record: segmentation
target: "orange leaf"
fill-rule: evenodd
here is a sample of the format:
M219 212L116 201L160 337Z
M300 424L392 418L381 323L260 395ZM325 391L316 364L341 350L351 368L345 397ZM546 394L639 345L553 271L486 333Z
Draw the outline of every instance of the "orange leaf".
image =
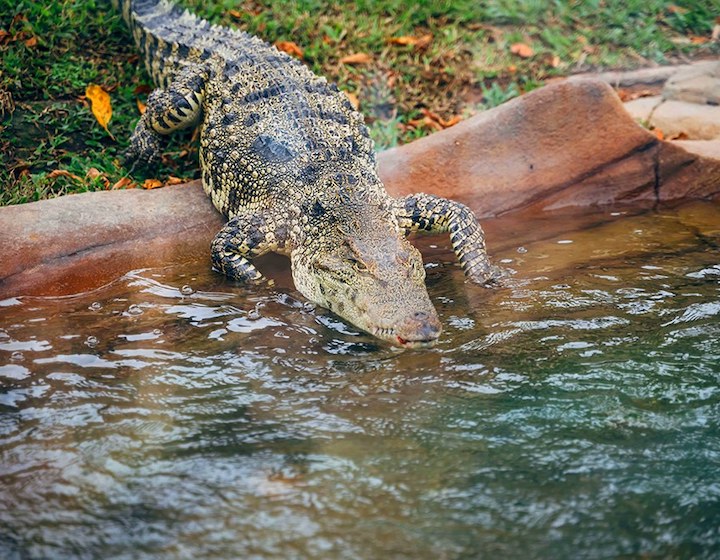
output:
M528 58L533 56L534 52L531 47L524 43L514 43L510 48L511 53L516 55L522 58Z
M418 43L418 38L413 36L400 36L398 37L393 37L388 40L389 43L403 46L407 46L409 45L413 46Z
M47 175L47 178L56 178L61 176L70 178L78 182L82 182L82 178L65 170L56 169L51 172Z
M87 98L91 101L92 112L99 123L108 133L114 141L114 138L108 129L108 124L112 116L112 109L110 97L108 93L102 87L95 84L91 84L87 86L85 94Z
M433 112L427 109L421 109L421 113L425 116L425 123L431 125L436 128L440 127L445 128L453 126L463 119L458 115L453 116L451 119L447 120L444 119L436 113Z
M421 113L426 117L438 122L441 118L440 116L428 109L424 108L422 110L421 108Z
M142 187L145 189L152 189L156 188L164 186L163 185L163 183L157 179L146 179L143 184Z
M405 36L393 37L388 40L388 43L403 46L413 46L419 49L427 47L431 42L433 37L432 34L427 34L420 37L410 36Z
M139 113L143 115L146 110L146 104L142 102L139 98L136 98L136 102Z
M341 58L339 62L343 64L354 65L358 65L367 64L371 62L372 58L369 54L365 53L355 53Z
M462 117L458 115L454 115L451 119L448 120L440 119L440 123L443 127L444 128L448 128L453 126L458 123L462 120Z
M359 108L360 103L358 97L355 93L347 92L345 92L345 94L348 98L350 102L355 110L358 110Z
M707 43L709 40L709 38L701 36L691 36L690 39L691 44L695 44L695 45Z
M227 13L232 17L240 19L243 15L241 11L234 9L230 9Z
M3 43L12 39L11 34L5 30L4 29L0 29L0 44L4 44Z
M114 191L116 189L121 189L126 187L132 185L132 181L127 177L124 177L120 179L111 187Z
M29 48L35 47L37 44L37 37L33 36L24 41L25 46Z
M626 89L621 88L616 91L617 95L620 97L621 101L626 102L640 98L652 96L656 94L650 89L635 91L630 91Z
M86 177L92 180L99 179L103 184L106 189L109 188L110 184L108 179L106 175L100 172L97 168L91 167L86 171Z
M187 180L182 178L177 177L170 175L166 181L165 182L165 186L180 184L187 182Z
M433 35L431 34L428 34L421 36L417 41L415 45L416 50L417 49L423 49L427 47L431 43L433 39Z
M300 47L295 43L291 41L278 41L274 43L275 47L284 52L290 55L300 59L304 58L304 53L301 47Z

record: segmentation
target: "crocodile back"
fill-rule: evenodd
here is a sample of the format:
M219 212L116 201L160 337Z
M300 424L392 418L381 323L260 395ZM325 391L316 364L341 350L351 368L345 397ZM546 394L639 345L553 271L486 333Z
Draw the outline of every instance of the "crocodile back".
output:
M165 0L119 0L119 6L152 78L159 87L166 87L180 71L193 65L206 67L208 75L203 106L200 154L204 188L215 206L228 217L274 204L299 208L299 199L308 197L326 199L325 204L334 205L339 195L368 189L379 198L387 196L376 172L374 146L362 116L337 87L312 73L304 64L258 38L241 31L214 25Z

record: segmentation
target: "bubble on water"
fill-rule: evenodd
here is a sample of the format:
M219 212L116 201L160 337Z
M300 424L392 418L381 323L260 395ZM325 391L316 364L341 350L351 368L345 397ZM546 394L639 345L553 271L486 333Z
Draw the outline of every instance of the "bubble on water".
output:
M23 353L18 351L12 353L10 357L12 361L21 362L19 361L24 361L25 357Z
M97 345L99 341L96 337L91 335L87 337L85 341L85 345L91 348L95 348Z
M524 254L528 252L527 248L521 246L517 248L517 253Z
M134 304L131 304L127 311L128 314L136 316L141 315L143 312L142 308L138 305Z
M190 295L194 293L194 289L191 286L187 285L183 285L180 290L181 294L186 295Z
M102 309L102 307L103 307L101 303L96 301L97 302L93 302L89 307L90 310L95 311Z

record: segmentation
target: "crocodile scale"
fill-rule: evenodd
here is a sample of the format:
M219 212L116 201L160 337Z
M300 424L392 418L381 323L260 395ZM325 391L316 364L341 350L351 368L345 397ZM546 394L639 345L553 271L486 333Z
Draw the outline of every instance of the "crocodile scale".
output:
M180 129L200 126L200 159L203 188L216 208L229 219L211 244L213 268L238 282L258 282L264 280L252 259L270 251L289 255L295 287L309 300L329 309L365 331L401 347L429 346L438 340L442 327L424 285L425 273L420 253L405 239L410 232L449 233L452 245L468 279L481 284L494 278L497 269L488 262L482 229L472 212L461 203L421 193L401 198L390 198L378 176L374 147L363 117L336 86L313 74L305 65L254 36L205 21L165 0L123 0L118 4L155 86L130 141L127 156L130 162L150 164L160 159L164 137Z

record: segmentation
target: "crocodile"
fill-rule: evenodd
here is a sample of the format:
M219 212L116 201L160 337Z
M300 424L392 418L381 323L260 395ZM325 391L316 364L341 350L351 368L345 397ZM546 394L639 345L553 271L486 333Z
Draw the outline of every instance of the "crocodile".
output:
M425 286L425 268L419 251L406 239L411 232L449 234L453 248L468 280L482 284L492 282L497 270L488 260L483 230L471 210L461 203L421 192L397 199L388 195L378 175L374 145L363 118L343 92L296 59L252 35L206 21L167 0L114 0L131 32L156 89L149 94L145 110L132 133L126 155L128 163L150 165L160 160L165 136L188 127L199 127L200 140L199 155L203 188L213 204L228 220L211 243L212 268L233 280L249 284L266 281L253 262L256 257L272 251L289 256L294 286L306 299L337 314L360 329L400 347L427 347L437 342L442 326Z

